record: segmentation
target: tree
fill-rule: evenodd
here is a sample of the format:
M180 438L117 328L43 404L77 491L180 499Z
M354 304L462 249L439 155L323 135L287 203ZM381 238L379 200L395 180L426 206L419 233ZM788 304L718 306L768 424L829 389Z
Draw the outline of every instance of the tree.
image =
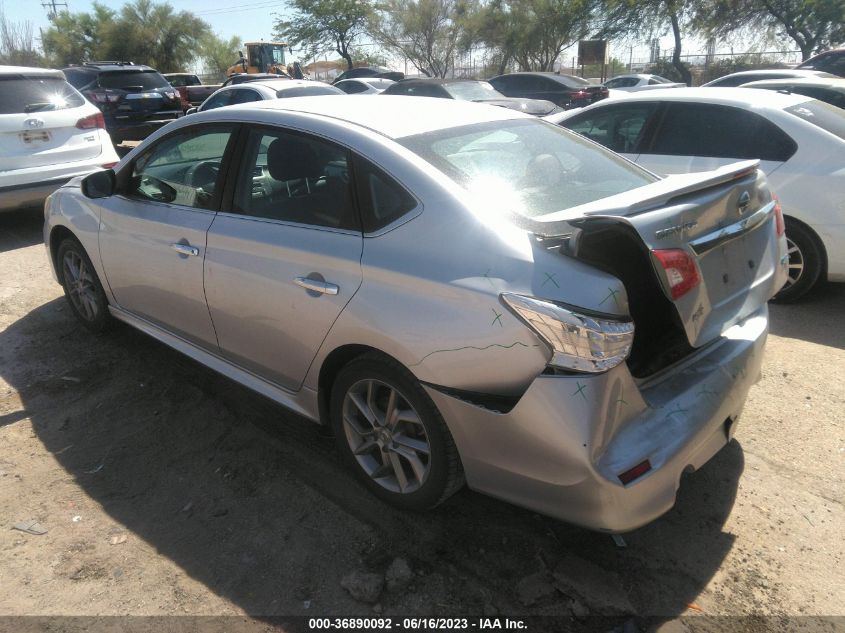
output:
M454 65L454 57L463 34L463 20L467 12L468 3L463 0L386 0L379 8L372 30L375 38L385 47L407 58L425 76L445 77Z
M601 27L596 15L599 4L596 0L494 0L481 10L476 29L477 38L496 51L502 73L512 60L516 62L521 70L550 71L554 69L562 52L580 40L598 32Z
M176 72L187 68L200 53L200 42L210 31L209 25L188 11L175 12L171 5L150 0L137 0L123 5L117 12L95 2L92 13L63 13L54 18L52 26L44 32L42 40L45 49L54 64L61 65L99 59L123 60L152 66L161 72Z
M303 59L314 57L329 50L333 50L346 60L348 70L353 67L352 47L357 39L367 32L373 9L368 0L292 0L289 4L294 10L293 17L288 20L280 19L276 21L274 35L294 46L300 47L304 50Z
M228 69L238 60L241 43L240 38L234 36L228 40L221 39L213 34L208 34L201 40L199 48L199 56L207 73L216 75L220 78L225 77Z
M845 40L845 3L841 0L707 0L696 13L697 23L711 35L723 37L747 27L752 27L757 30L774 29L781 35L792 39L801 51L803 60L809 58L814 52L828 48Z
M627 34L649 39L657 32L669 27L673 35L674 41L672 64L683 82L690 86L692 79L688 65L681 61L682 43L682 28L689 23L701 0L686 1L682 0L608 0L607 17L603 30L606 34Z
M0 64L7 65L30 66L38 66L44 63L43 55L36 49L33 26L31 22L27 21L19 23L9 21L0 8Z

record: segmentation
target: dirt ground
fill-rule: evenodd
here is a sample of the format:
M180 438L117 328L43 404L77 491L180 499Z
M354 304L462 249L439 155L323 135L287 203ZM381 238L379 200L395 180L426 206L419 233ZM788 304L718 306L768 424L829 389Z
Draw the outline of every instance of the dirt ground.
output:
M441 615L554 615L579 621L593 614L657 616L680 631L695 629L702 616L770 616L758 630L794 630L794 615L845 615L845 319L845 284L825 286L798 306L774 306L763 380L753 388L734 441L699 471L685 477L676 507L657 521L624 537L626 548L608 537L559 522L465 490L428 515L408 514L384 506L349 477L320 429L126 326L97 338L78 327L49 271L38 212L0 215L0 615ZM412 572L398 575L368 602L353 598L340 582L352 572L370 572L378 583L390 566L401 571L403 559ZM10 528L23 520L36 520L49 532L34 536ZM724 630L754 629L748 620L723 619ZM834 620L824 630L840 629L845 620Z

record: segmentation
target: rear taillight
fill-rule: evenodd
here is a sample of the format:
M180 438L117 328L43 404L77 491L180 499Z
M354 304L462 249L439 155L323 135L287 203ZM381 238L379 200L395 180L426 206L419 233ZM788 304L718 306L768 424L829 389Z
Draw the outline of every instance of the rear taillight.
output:
M108 91L109 90L93 90L82 93L93 103L99 106L117 102L120 98L120 94Z
M100 111L95 114L93 114L78 120L75 126L79 129L94 129L98 128L102 129L106 128L104 117Z
M678 299L700 284L701 279L695 261L686 250L679 249L664 249L652 251L655 257L661 265L666 275L666 280L673 300Z
M587 91L583 90L579 90L572 94L572 99L582 99L587 98L589 97L589 93Z
M778 198L775 194L771 194L775 204L773 209L775 220L776 229L776 233L778 237L785 235L785 224L783 216L782 209Z

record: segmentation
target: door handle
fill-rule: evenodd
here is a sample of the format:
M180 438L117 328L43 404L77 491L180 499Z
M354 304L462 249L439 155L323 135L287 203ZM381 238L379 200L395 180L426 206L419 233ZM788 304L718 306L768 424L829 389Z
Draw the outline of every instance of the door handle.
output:
M171 244L171 248L180 254L185 255L199 256L199 249L188 244L179 243Z
M338 285L306 277L296 277L294 282L298 285L308 290L323 294L334 295L338 294L339 289Z

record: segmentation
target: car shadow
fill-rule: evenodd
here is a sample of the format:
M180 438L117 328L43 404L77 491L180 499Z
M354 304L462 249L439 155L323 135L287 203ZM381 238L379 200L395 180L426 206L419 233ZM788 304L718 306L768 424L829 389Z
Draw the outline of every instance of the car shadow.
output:
M385 589L379 599L385 614L475 616L485 613L571 617L573 611L624 618L631 615L670 617L683 613L707 585L733 546L734 536L722 529L732 509L744 464L742 448L734 441L698 472L686 476L675 507L662 518L624 537L628 547L620 548L609 536L565 524L466 490L427 514L402 512L382 504L346 473L322 428L300 418L126 326L118 326L105 335L93 336L81 330L60 298L28 313L0 333L0 350L12 350L0 359L2 378L17 391L37 437L78 486L116 522L149 545L154 556L165 556L211 591L254 616L372 614L371 605L353 600L339 583L355 569L383 573L397 556L407 559L415 574L409 586ZM89 549L92 557L108 556L108 542ZM143 570L144 559L132 562ZM60 520L46 515L43 523Z
M33 208L0 213L0 252L4 252L33 245L43 242L43 233L44 215L43 208Z
M795 303L787 304L770 303L770 333L777 336L793 338L841 349L845 349L845 328L842 321L842 316L845 312L845 283L822 283Z

